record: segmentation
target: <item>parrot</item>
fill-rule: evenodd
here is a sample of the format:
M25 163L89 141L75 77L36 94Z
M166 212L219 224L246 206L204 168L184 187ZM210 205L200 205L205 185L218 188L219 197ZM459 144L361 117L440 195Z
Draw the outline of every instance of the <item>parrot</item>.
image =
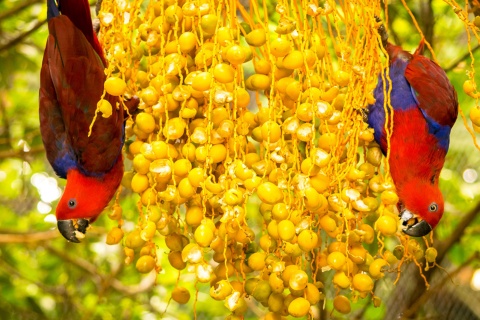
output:
M399 199L397 206L402 223L403 232L410 236L421 237L428 234L436 227L444 212L444 199L439 187L439 176L444 164L450 141L450 133L458 114L458 103L457 94L442 68L436 63L423 55L424 43L423 37L415 52L412 54L389 42L383 23L378 29L384 48L388 55L389 63L388 77L392 82L386 81L387 93L391 82L390 102L393 109L393 127L390 139L390 149L389 168ZM380 73L374 93L375 103L368 106L367 122L374 130L374 139L379 144L383 154L387 153L388 143L385 128L386 114L385 109L384 82ZM386 70L383 78L387 79Z
M106 94L104 98L112 104L112 114L106 118L97 116L89 136L90 125L97 111L97 105L103 94L106 77L104 71L107 65L104 53L93 28L88 0L52 0L47 0L48 37L44 53L40 74L39 107L40 130L48 161L58 176L67 180L66 186L56 208L57 227L60 233L70 242L80 242L90 224L94 222L113 197L119 186L123 175L123 166L122 149L124 142L124 109L118 97ZM126 101L126 108L133 110L138 103L138 98Z

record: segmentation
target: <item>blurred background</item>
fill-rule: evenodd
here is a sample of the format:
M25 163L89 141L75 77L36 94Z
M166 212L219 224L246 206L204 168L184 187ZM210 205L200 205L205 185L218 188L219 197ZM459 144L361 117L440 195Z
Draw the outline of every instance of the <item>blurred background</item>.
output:
M170 293L176 284L178 273L165 267L156 280L154 274L140 275L133 265L125 266L122 245L109 246L105 244L105 233L116 224L103 214L93 230L81 245L68 243L55 230L54 209L64 187L64 181L56 177L46 159L39 131L38 104L39 72L47 36L46 7L43 0L1 0L0 5L0 297L0 319L153 319L191 319L195 309L198 319L223 319L226 311L222 304L209 298L206 287L199 291L196 304L192 298L187 305L169 304ZM446 213L435 231L435 246L438 251L438 267L422 272L430 285L428 291L417 267L412 264L404 267L399 281L394 285L397 274L389 275L376 283L375 294L384 300L380 308L374 308L371 300L365 299L355 305L347 319L480 319L480 221L477 217L480 210L480 155L460 116L451 135L451 145L441 177L440 185L446 200ZM445 70L457 90L461 109L467 117L476 102L463 93L462 86L472 62L467 36L463 24L447 1L422 0L406 2L435 51L439 63ZM392 41L412 52L421 39L401 1L389 1L389 34ZM126 192L120 199L125 217L135 221L137 197ZM480 56L479 43L473 38L470 43L476 70L480 72ZM342 318L330 312L332 306L328 304L319 318ZM256 320L261 312L252 304L247 317ZM188 276L182 278L182 282L196 292ZM480 11L479 0L474 0L469 3Z

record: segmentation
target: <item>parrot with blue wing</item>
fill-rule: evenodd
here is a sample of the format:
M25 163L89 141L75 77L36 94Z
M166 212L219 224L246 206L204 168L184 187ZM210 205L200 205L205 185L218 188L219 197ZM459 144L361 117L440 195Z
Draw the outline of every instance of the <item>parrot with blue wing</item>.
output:
M40 129L48 160L58 176L67 180L65 190L56 208L57 225L60 233L70 242L79 242L84 235L89 224L94 222L115 194L123 176L122 148L124 143L124 109L118 97L107 94L103 97L113 105L112 115L106 118L97 116L89 136L90 126L97 110L97 104L102 95L106 77L104 71L107 64L102 48L93 29L88 0L58 0L58 4L53 0L47 0L49 34L43 59L40 77L39 104ZM127 103L127 108L133 110L138 103L138 99L131 99Z
M391 81L390 103L393 109L393 129L390 141L390 155L389 162L390 172L399 197L398 207L406 235L418 237L425 236L439 223L444 211L444 200L439 187L439 176L444 164L449 145L451 129L457 119L458 109L457 94L442 68L433 61L423 55L424 40L422 39L417 50L412 54L389 42L385 28L382 24L378 31L382 39L382 44L388 55L389 61L389 71L388 76ZM374 130L374 136L383 153L387 153L387 135L385 129L385 121L386 115L384 107L385 100L384 81L380 74L378 83L374 91L375 103L369 106L368 115L368 123ZM385 80L388 93L390 82ZM386 70L383 77L387 80Z

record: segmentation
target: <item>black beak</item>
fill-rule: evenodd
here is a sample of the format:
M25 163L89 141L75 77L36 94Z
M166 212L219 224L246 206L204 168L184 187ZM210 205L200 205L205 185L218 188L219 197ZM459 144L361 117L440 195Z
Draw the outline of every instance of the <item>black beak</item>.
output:
M421 237L425 236L431 232L432 228L425 220L421 220L421 221L409 226L407 226L407 228L403 230L403 232L410 236L415 237Z
M89 226L89 221L86 219L79 219L75 220L57 220L57 224L59 232L63 235L64 238L71 242L79 243L81 241L77 237L78 235L80 239L83 238L81 235L85 236L84 235L88 226Z

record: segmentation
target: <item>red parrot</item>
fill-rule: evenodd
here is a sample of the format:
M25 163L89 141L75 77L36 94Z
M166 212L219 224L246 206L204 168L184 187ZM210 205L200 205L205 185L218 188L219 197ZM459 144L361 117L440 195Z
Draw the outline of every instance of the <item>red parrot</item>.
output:
M43 59L40 78L39 105L40 129L48 160L59 177L67 179L66 188L56 208L57 225L60 232L68 241L77 242L83 237L89 224L94 222L115 194L123 175L123 162L121 153L124 141L124 112L118 97L108 95L104 96L113 106L112 114L109 118L97 117L90 136L89 129L104 88L106 60L93 28L88 0L58 0L58 8L54 0L47 0L49 34ZM130 107L138 101L130 102Z
M437 225L444 212L444 201L439 186L439 177L449 145L450 131L456 120L458 112L457 94L441 67L431 60L422 55L424 43L423 38L413 55L399 47L390 43L384 25L378 29L389 58L389 76L392 88L390 98L393 109L393 129L390 141L390 154L389 163L391 176L396 187L399 198L398 207L406 234L418 237L426 235ZM379 80L374 93L376 100L375 104L369 106L368 123L374 130L374 136L385 155L387 150L387 138L384 127L385 122L383 78L379 75ZM387 91L390 84L386 81Z

